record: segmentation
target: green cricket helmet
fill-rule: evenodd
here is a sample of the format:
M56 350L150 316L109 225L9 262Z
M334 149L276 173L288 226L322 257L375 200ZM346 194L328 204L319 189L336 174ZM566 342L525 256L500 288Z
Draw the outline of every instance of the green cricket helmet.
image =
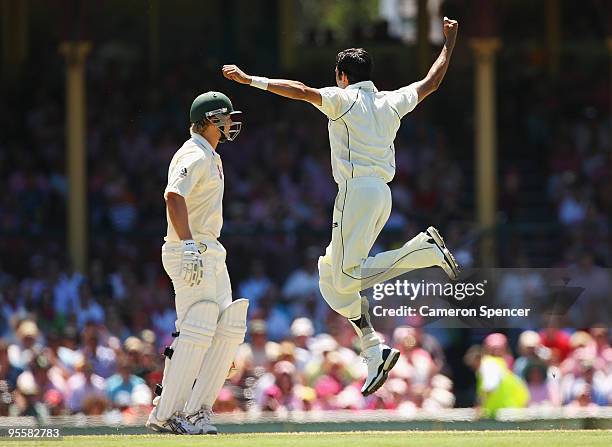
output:
M218 92L211 91L198 95L194 100L190 109L190 123L199 123L206 120L217 127L221 133L221 137L220 142L233 141L238 135L241 129L241 121L234 121L235 118L240 118L242 111L235 111L229 98L225 94ZM229 127L226 130L228 123Z

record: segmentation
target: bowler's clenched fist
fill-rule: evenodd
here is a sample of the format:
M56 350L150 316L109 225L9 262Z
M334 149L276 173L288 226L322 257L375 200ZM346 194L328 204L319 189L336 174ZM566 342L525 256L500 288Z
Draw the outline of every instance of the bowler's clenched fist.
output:
M226 78L242 84L250 84L251 80L251 77L245 73L238 67L235 65L223 65L222 70L223 76Z
M447 41L448 42L454 44L457 35L459 24L458 26L458 21L447 18L449 17L444 17L443 22L443 33Z

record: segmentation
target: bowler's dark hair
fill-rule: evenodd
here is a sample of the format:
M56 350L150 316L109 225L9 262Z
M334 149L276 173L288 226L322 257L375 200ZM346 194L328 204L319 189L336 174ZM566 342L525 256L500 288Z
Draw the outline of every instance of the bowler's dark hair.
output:
M339 72L347 75L350 84L363 81L371 80L374 65L372 58L364 48L349 48L338 53L336 59L336 66Z

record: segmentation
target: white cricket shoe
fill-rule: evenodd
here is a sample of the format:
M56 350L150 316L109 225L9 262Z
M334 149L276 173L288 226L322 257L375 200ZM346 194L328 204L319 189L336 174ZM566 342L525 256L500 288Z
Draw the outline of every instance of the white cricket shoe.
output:
M361 390L362 394L366 396L370 395L380 388L385 382L388 376L389 371L394 367L400 355L399 351L383 344L379 344L365 350L362 355L367 366L368 370L367 378Z
M460 270L459 266L452 253L448 250L442 237L436 228L431 226L425 231L430 237L435 245L439 248L445 258L441 266L451 280L457 280L459 277Z
M177 413L164 421L158 419L156 411L158 407L154 407L149 416L145 426L154 431L162 433L171 433L185 435L201 434L200 429L189 422L184 415Z
M203 406L200 410L192 414L187 415L186 418L189 423L193 425L199 430L200 434L217 434L218 432L217 428L211 424L211 420L214 415L211 408L207 406Z

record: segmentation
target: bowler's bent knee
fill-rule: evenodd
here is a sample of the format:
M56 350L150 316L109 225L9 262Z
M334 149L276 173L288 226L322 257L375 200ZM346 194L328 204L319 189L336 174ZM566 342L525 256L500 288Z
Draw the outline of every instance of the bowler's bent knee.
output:
M333 279L332 269L330 265L322 261L321 257L319 263L319 287L322 295L325 300L332 309L344 317L351 319L360 317L361 309L361 298L359 292L343 293L336 289Z

